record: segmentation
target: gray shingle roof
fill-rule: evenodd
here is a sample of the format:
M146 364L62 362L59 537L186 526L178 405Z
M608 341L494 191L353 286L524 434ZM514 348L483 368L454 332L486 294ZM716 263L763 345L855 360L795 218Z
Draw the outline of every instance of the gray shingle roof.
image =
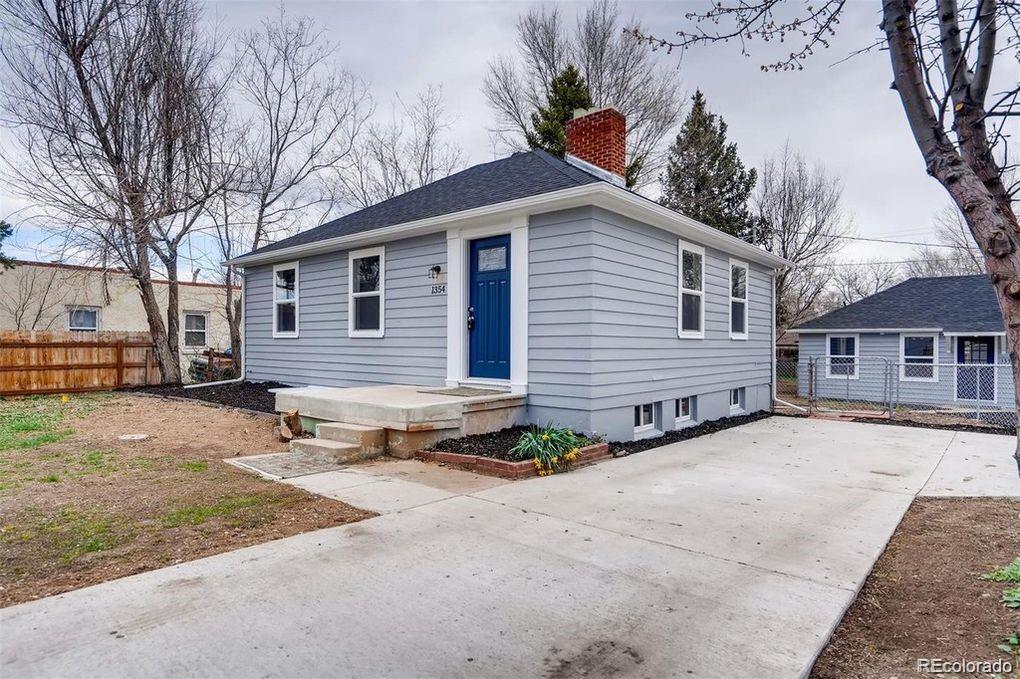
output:
M473 166L460 172L261 248L248 254L265 253L313 242L504 202L602 181L597 177L541 150L518 153L503 159Z
M1003 332L1004 326L992 284L986 275L925 278L913 278L852 304L799 325L796 330L824 329L939 328L946 332Z

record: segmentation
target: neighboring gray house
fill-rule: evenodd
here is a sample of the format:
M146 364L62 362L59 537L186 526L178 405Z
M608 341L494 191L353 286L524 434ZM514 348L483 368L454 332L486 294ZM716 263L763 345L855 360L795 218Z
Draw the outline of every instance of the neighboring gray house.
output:
M537 150L482 164L232 260L244 269L245 377L297 385L356 387L388 384L490 387L526 395L527 421L601 432L616 440L649 436L692 423L771 407L774 362L774 272L785 260L666 208L623 187L625 121L613 108L578 114L567 126L568 157L565 161Z
M805 361L816 360L816 397L883 402L891 393L896 403L968 408L980 406L1013 410L1015 400L1011 368L1001 314L993 287L986 275L928 278L912 278L886 290L797 326L801 366L800 393L806 396Z

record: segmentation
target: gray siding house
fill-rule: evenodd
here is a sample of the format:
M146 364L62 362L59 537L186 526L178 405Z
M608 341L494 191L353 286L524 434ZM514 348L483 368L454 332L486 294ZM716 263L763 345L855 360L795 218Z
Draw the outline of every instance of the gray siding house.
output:
M985 275L929 278L913 278L874 295L798 326L800 366L799 395L807 395L806 362L816 361L815 391L817 397L882 403L891 397L896 405L925 405L957 408L990 407L1013 411L1015 402L1013 380L1002 318L992 285Z
M615 110L582 113L567 125L568 155L565 161L536 150L477 166L232 260L244 273L244 374L249 380L273 380L297 386L362 387L375 385L472 386L499 389L526 396L527 421L601 432L614 441L643 437L706 420L771 408L773 379L774 273L785 260L661 206L623 187L623 129Z

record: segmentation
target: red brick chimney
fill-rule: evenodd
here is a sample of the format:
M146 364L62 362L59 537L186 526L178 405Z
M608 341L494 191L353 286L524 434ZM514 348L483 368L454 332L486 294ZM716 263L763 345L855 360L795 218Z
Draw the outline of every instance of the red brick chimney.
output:
M566 150L567 154L622 178L626 176L626 117L614 108L604 108L596 110L587 110L579 109L574 112L574 118L565 124Z

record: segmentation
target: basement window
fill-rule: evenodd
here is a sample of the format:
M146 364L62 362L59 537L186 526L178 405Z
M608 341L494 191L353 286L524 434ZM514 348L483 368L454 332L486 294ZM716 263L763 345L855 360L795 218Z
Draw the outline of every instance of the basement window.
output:
M675 400L675 422L679 424L685 422L695 419L696 401L696 396L689 396L680 398Z
M654 429L654 403L646 403L634 407L634 431L636 435L644 432L650 431Z
M385 280L384 247L349 252L349 294L348 321L350 337L384 337L384 294Z
M745 408L745 387L740 387L738 388L734 388L730 390L729 404L731 413L737 413L743 411Z

